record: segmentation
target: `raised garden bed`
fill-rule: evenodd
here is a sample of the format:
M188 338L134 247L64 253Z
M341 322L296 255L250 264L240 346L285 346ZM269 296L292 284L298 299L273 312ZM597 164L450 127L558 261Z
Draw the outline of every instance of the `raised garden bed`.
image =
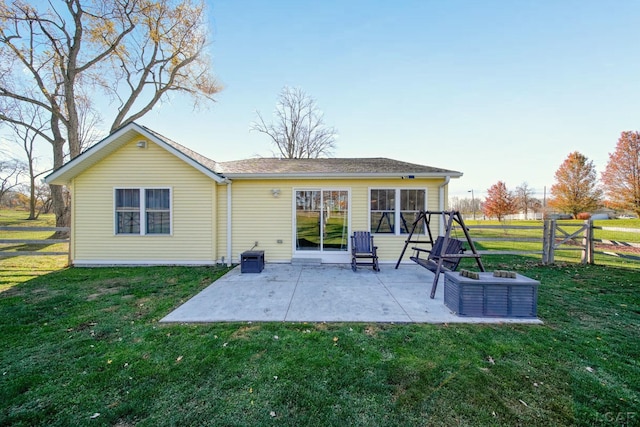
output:
M496 277L491 273L478 273L479 278L477 279L462 276L459 272L445 272L444 302L446 306L459 316L474 317L537 318L537 289L540 282L518 274L514 278Z

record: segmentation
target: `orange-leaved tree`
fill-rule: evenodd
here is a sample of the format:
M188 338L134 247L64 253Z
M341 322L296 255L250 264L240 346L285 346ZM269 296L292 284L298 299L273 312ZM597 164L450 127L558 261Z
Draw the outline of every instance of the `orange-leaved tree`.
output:
M605 191L608 205L613 208L633 211L636 215L640 216L640 132L626 131L622 132L617 144L614 152L609 154L609 160L605 170L602 174L602 181L605 186Z
M551 206L563 212L572 214L575 219L580 212L588 212L597 208L602 196L602 192L597 183L597 176L594 164L586 156L576 151L570 153L558 169L555 174L556 183L550 189L552 197L549 203Z
M517 213L517 205L513 193L507 189L506 185L503 181L499 181L487 190L487 196L482 207L484 215L488 217L496 217L498 221L502 221L506 215Z

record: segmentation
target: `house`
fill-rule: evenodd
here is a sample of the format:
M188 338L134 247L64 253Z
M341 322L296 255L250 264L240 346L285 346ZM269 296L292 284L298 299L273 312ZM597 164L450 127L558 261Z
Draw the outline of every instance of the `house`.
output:
M200 265L238 262L242 253L248 250L265 250L265 262L285 262L308 258L326 263L348 263L350 259L350 234L356 230L369 230L374 233L381 261L395 262L403 247L415 213L423 209L443 210L446 206L449 179L463 176L459 172L382 158L345 158L299 159L258 158L226 162L213 161L139 124L130 122L46 177L46 183L67 185L72 195L70 257L75 266L168 264Z

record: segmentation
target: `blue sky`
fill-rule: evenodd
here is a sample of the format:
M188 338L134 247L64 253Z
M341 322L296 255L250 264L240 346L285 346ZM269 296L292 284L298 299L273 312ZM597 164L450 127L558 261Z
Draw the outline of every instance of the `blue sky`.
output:
M269 118L283 85L300 87L317 100L327 123L339 130L335 157L385 157L461 171L465 177L451 182L450 196L467 197L472 188L477 197L484 197L488 188L501 179L512 189L526 181L541 198L554 182L554 173L570 152L578 150L592 160L601 173L622 131L640 129L640 34L637 24L640 13L640 1L537 0L491 1L237 1L211 1L209 10L213 34L210 49L216 75L224 87L216 104L206 110L193 111L187 99L175 99L138 121L219 162L272 153L267 136L248 132L257 110Z

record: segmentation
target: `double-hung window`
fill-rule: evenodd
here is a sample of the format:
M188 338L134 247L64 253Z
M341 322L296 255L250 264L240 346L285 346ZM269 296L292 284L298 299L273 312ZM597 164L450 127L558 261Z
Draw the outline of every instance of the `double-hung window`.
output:
M412 231L413 224L420 211L426 209L426 189L402 189L395 188L391 189L370 189L370 230L372 233L401 234L408 234ZM424 221L416 226L416 233L426 233Z
M169 188L154 188L150 189L138 188L119 188L115 190L115 230L116 234L128 234L141 235L154 234L167 235L171 234L171 193Z
M371 189L370 194L370 210L371 232L376 233L388 233L395 234L395 221L396 189Z
M145 189L146 234L170 234L170 193L168 189Z
M116 189L116 234L140 234L140 198L139 189Z
M399 224L400 228L400 234L410 234L413 224L419 215L420 211L425 210L425 189L400 189L400 205L399 207L401 220ZM416 228L414 232L422 233L426 232L423 220Z

